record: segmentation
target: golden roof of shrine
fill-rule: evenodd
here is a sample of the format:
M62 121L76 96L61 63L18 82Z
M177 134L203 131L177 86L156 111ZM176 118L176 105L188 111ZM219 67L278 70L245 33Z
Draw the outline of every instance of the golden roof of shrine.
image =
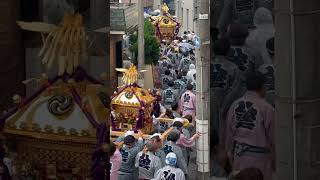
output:
M159 28L160 27L175 28L177 25L177 23L169 13L169 11L168 13L169 9L168 7L164 2L164 5L162 7L162 14L164 15L161 15L154 19L153 23L154 25L158 24Z
M116 96L112 98L111 104L114 105L128 106L135 107L141 107L141 102L144 102L145 105L149 105L155 101L155 99L150 92L140 87L136 86L128 86L123 90L119 92Z
M41 139L50 139L62 141L84 142L95 142L96 129L92 124L92 122L101 123L108 117L107 112L98 95L98 93L102 85L86 81L76 82L72 78L67 82L61 79L56 79L54 80L50 80L43 84L43 90L37 92L29 98L26 98L28 102L24 100L22 103L17 102L17 106L8 111L11 115L6 118L4 133ZM88 117L89 113L92 117L91 122Z
M172 18L165 15L162 15L154 19L153 23L152 21L153 24L158 26L161 27L175 28L177 25L177 24Z
M115 95L112 99L111 104L112 105L118 105L126 107L128 106L133 107L138 107L140 108L142 104L142 101L145 105L149 105L155 101L155 99L150 92L138 86L136 83L138 79L140 73L146 72L146 70L142 70L138 71L136 67L137 66L132 65L129 69L120 68L116 68L116 70L123 73L122 81L125 84L124 89L120 89Z

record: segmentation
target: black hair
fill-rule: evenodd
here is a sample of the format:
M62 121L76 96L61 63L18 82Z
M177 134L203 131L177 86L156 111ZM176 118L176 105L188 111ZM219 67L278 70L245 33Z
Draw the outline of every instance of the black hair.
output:
M166 69L165 71L165 75L170 75L170 70Z
M183 126L182 122L179 121L175 121L172 126L177 128L178 129L182 128Z
M168 118L173 119L174 118L173 113L170 109L167 109L165 113L165 114Z
M231 24L229 27L228 36L229 34L230 41L232 45L241 46L245 44L246 39L249 34L248 27L244 24Z
M177 75L177 79L181 79L182 77L181 73L180 73Z
M112 142L111 141L109 147L110 145L110 152L109 153L111 157L115 152L116 150L116 145Z
M177 104L179 103L175 103L171 105L171 109L174 111L178 110L179 105Z
M181 76L186 76L188 72L186 69L183 69L181 73L183 75Z
M178 130L174 130L170 132L167 138L168 141L177 142L179 140L180 136L180 132Z
M186 51L182 52L183 56L186 57L189 55L189 51Z
M134 143L135 141L135 140L134 136L130 135L129 135L125 137L124 140L124 144L126 145L130 145Z
M193 90L193 85L190 83L188 83L187 88L187 90L191 90L189 91Z
M184 31L184 34L187 34L187 31Z
M189 115L189 114L183 117L184 118L186 119L190 122L188 123L192 123L193 119L192 115Z
M174 82L173 81L169 81L168 84L169 87L173 87L174 86Z
M230 43L229 39L225 38L222 38L218 40L213 43L213 51L215 55L219 55L226 56L228 53L230 49Z
M157 148L156 144L153 142L155 142L154 139L149 139L151 140L147 140L145 144L145 147L149 150L147 151L154 152L155 152Z
M262 89L265 83L265 81L266 81L264 76L263 75L263 74L256 72L258 73L249 73L246 78L246 86L248 91L258 91Z

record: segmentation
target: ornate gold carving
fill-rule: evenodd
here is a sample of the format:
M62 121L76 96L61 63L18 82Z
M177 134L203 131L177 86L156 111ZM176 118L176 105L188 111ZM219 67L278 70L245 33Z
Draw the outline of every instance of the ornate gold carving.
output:
M91 135L90 134L89 130L81 130L81 136L87 137Z
M22 137L17 137L17 152L18 156L17 160L18 170L19 170L24 166L30 166L31 170L40 171L42 170L36 167L44 167L45 172L47 167L51 165L51 170L56 171L57 178L62 177L65 170L72 171L77 171L77 174L84 178L89 177L90 168L91 164L91 154L95 147L94 144L81 143L77 143L71 142L67 143L59 141L53 141Z
M35 123L33 123L32 126L32 131L39 132L41 132L41 128L39 124Z
M69 131L70 135L74 136L78 136L78 133L76 129L75 128L71 128Z
M48 133L54 133L54 129L53 129L52 125L46 125L44 129L45 132Z
M93 145L96 141L95 136L94 137L91 133L87 136L72 136L57 134L52 134L41 132L35 132L23 130L11 129L4 129L4 133L13 135L20 136L30 137L38 139L42 141L44 140L55 141L62 141L68 143L72 142L85 143L93 143Z
M66 131L64 127L58 127L57 130L57 134L62 135L66 135Z

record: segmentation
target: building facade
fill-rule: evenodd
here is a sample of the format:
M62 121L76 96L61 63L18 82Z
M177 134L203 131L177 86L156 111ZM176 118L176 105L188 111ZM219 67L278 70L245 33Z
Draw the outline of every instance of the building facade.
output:
M144 0L144 7L146 8L153 9L154 5L154 0ZM138 0L118 0L119 3L123 3L127 4L130 3L137 4L138 2Z
M161 0L153 0L153 8L154 10L159 9L160 11L161 7Z
M180 30L180 33L182 33L185 31L193 31L197 32L197 27L196 23L197 17L197 10L198 6L197 4L197 0L176 0L175 3L176 11L175 9L175 14L179 20L181 22L182 26Z
M138 19L137 4L133 3L129 4L130 3L111 3L110 6L110 69L109 67L110 73L110 78L111 82L110 87L112 87L112 90L116 90L118 83L118 74L115 70L115 68L121 68L123 65L123 53L124 55L123 46L123 39L124 35L134 32L137 28L138 23Z

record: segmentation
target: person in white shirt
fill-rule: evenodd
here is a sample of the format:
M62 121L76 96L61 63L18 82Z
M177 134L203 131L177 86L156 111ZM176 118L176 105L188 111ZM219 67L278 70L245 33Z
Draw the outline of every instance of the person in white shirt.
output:
M184 174L182 170L176 167L177 163L177 159L176 154L172 153L168 153L168 154L165 161L167 165L156 172L153 179L151 180L184 180L186 179Z

